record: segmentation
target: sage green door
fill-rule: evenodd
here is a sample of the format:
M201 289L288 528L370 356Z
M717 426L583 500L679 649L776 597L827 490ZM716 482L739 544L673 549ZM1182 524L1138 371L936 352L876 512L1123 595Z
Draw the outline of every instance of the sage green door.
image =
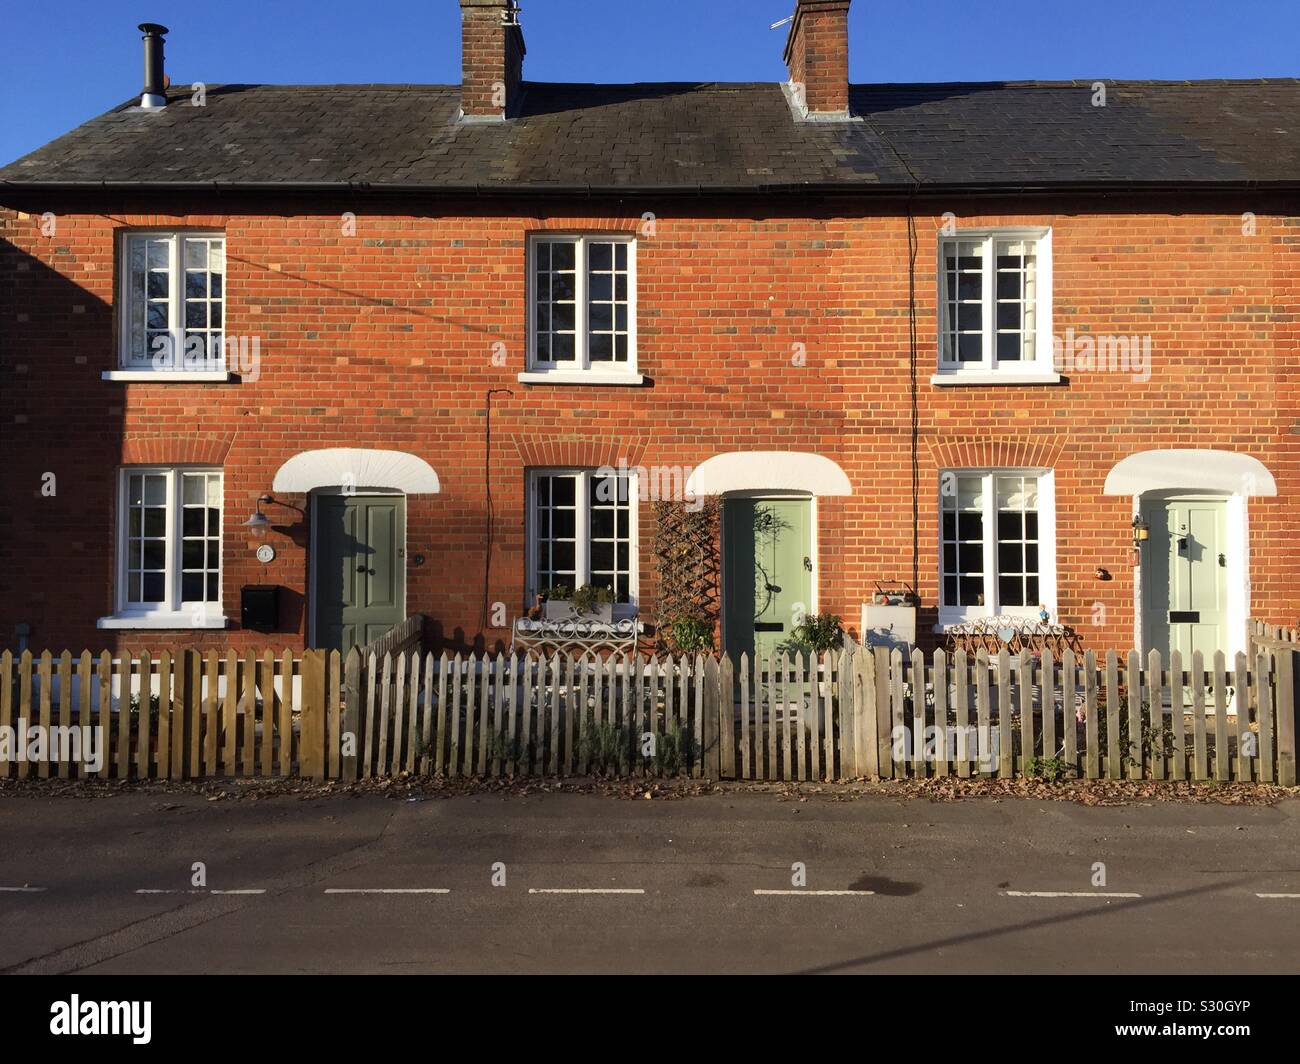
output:
M1195 649L1203 652L1207 663L1215 650L1226 649L1227 575L1226 538L1226 503L1221 500L1190 501L1157 499L1143 501L1142 514L1151 531L1143 556L1144 622L1146 645L1166 655L1174 649L1181 651L1185 664Z
M742 652L766 658L777 646L790 640L797 618L812 611L812 515L810 499L764 499L738 498L724 501L723 620L727 653L736 661Z
M345 654L355 645L364 645L404 620L404 585L405 497L401 496L318 496L315 509L315 645L319 648L337 648Z

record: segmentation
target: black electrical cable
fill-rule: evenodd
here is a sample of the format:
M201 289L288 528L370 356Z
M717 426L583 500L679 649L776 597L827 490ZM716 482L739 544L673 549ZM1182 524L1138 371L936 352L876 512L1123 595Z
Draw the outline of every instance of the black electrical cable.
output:
M919 525L920 521L919 434L919 403L916 292L916 262L918 246L912 196L907 200L907 215L909 258L908 281L909 325L909 358L911 426L912 532L912 576L911 589L915 597L919 584Z
M485 395L485 434L484 457L484 479L486 502L485 544L482 607L480 618L480 632L486 632L489 610L488 602L490 591L490 572L494 524L494 509L492 497L490 464L492 399L493 394L512 394L509 389L497 388L488 390Z

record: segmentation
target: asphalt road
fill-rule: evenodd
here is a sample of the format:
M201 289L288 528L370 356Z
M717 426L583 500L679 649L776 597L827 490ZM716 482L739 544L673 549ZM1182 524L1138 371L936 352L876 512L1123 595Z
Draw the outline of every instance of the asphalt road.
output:
M95 799L14 797L0 801L0 971L117 973L382 972L895 972L1173 973L1294 972L1300 955L1300 801L1271 808L1165 804L1092 809L1069 803L975 800L947 804L895 799L780 801L773 795L737 793L668 801L632 801L580 795L462 797L409 803L369 797L208 802L194 795L135 794ZM191 885L195 861L207 871L202 888ZM1105 885L1093 883L1097 862L1105 864ZM795 882L795 863L807 870L803 886Z

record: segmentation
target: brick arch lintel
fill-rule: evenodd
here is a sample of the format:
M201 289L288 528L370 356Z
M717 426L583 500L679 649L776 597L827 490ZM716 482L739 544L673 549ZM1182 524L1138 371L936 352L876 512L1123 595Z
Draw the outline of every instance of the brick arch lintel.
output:
M122 440L121 461L123 465L179 464L223 465L233 443L234 435L217 435L185 433L139 434L131 432Z
M515 434L511 438L524 467L568 467L639 466L650 444L649 437L629 437L552 435L540 434Z
M600 217L580 217L563 215L532 219L524 226L527 233L555 232L574 233L599 233L606 232L613 233L640 234L647 221L641 216L620 218Z
M1055 468L1066 442L1066 436L1058 434L1023 433L1025 434L956 436L925 439L933 467L951 469L996 467L1015 468Z

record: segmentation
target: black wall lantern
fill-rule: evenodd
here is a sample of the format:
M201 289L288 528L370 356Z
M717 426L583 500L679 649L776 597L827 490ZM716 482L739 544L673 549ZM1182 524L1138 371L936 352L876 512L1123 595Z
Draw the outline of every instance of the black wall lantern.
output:
M1149 539L1150 530L1147 524L1139 514L1134 516L1132 523L1132 531L1133 545L1134 549L1140 549L1143 543Z

